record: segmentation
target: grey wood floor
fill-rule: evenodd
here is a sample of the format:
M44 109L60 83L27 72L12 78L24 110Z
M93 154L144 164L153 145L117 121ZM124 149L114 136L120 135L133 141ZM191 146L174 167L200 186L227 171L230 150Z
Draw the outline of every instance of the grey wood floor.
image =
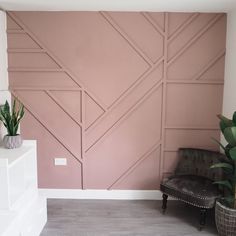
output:
M130 201L122 200L118 201L114 200L60 200L52 199L48 201L48 221L41 235L42 236L116 236L131 235L139 236L143 235L152 236L195 236L199 235L204 236L217 235L214 223L213 211L209 213L206 228L200 232L197 230L199 213L196 208L188 206L177 201L169 201L167 211L165 215L162 215L161 210L161 201Z

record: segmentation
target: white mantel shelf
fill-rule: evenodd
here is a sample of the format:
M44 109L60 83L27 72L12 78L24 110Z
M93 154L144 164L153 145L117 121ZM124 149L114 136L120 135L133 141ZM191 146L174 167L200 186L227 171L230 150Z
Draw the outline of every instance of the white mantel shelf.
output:
M27 147L24 143L24 146L21 147L16 149L7 149L3 147L0 147L0 166L7 166L9 167L13 165L19 161L32 150L32 146L28 145ZM32 144L34 143L32 142L31 142Z

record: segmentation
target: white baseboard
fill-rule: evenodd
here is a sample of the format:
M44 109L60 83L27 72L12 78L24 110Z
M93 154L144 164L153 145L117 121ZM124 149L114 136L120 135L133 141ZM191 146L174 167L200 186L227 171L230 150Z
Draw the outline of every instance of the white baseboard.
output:
M50 198L59 199L101 199L120 200L161 200L162 198L162 194L160 190L91 190L69 189L39 189L39 191L40 195L50 199Z

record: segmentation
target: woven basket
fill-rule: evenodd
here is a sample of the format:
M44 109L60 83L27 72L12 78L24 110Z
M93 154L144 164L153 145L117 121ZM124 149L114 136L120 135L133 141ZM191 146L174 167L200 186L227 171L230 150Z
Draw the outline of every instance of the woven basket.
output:
M229 208L223 205L219 202L217 200L215 208L215 217L216 225L218 232L220 236L236 236L236 209Z

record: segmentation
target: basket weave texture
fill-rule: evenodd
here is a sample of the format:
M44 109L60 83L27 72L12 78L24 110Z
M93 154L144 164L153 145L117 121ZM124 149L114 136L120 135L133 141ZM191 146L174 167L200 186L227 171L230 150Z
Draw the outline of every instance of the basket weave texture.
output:
M221 203L217 201L216 203L215 210L215 217L217 229L220 236L236 236L236 209L229 208L221 204Z

